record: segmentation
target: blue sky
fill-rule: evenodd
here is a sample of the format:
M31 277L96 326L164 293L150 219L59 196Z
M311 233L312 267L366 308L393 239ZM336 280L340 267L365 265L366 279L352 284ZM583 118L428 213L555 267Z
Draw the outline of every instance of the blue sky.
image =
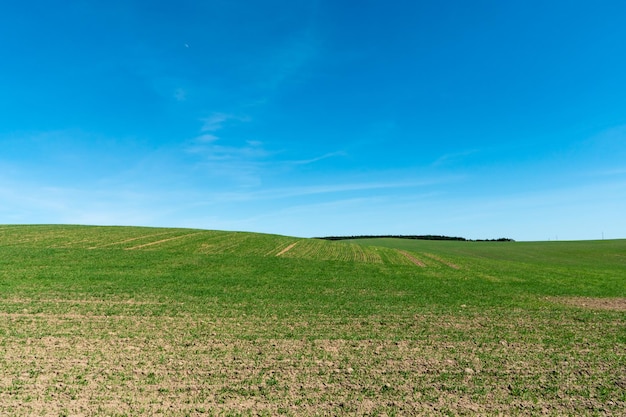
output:
M0 29L0 224L53 223L166 226L263 232L306 237L361 234L439 234L478 238L508 237L521 240L626 238L626 3L622 1L302 1L290 0L240 1L9 1L2 4Z

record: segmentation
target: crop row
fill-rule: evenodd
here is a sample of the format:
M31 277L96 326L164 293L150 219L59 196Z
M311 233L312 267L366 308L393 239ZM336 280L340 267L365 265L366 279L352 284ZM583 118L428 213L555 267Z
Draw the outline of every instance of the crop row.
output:
M251 233L235 232L230 232L217 236L212 239L206 239L202 241L197 250L198 253L207 254L234 254L244 256L267 256L274 255L279 252L282 246L286 246L296 239L282 236L264 235Z
M212 255L225 254L244 256L277 256L285 258L291 258L399 265L420 265L422 262L428 266L450 265L437 256L428 254L408 256L398 249L314 239L301 239L285 236L251 233L184 229L134 227L123 227L35 225L31 226L0 226L0 246L26 246L40 248L72 248L96 250L163 250Z
M94 226L90 227L74 226L39 225L31 226L5 226L0 228L0 245L23 246L51 248L82 248L87 249L110 248L127 248L168 238L189 233L190 231L182 229L167 229L132 227L106 227Z

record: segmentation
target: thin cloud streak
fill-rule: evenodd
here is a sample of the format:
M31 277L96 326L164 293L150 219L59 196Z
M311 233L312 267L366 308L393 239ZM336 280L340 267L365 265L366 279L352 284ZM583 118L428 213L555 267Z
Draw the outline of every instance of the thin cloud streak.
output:
M446 154L440 157L432 163L432 167L437 167L454 163L461 161L472 155L478 153L478 150L469 150L465 151Z
M223 128L223 123L228 120L234 118L234 116L230 114L222 113L215 113L210 116L202 119L203 125L201 128L201 132L214 132L219 130Z
M277 188L259 191L235 193L218 193L214 195L216 202L235 202L261 200L283 199L295 197L301 197L315 195L378 190L417 188L430 186L459 180L461 177L448 177L439 179L415 181L391 182L369 182L361 183L329 184L310 186Z
M211 134L204 134L195 138L195 141L203 143L216 141L216 140L220 139L215 135Z
M215 145L211 144L190 146L185 150L189 153L201 156L206 161L247 161L261 159L271 154L262 148L262 144L255 142L247 142L245 146L239 147L231 146Z
M321 161L327 159L342 156L346 156L347 154L346 152L342 151L336 151L338 152L333 152L325 154L321 156L309 159L292 161L288 161L288 163L295 165L306 165Z

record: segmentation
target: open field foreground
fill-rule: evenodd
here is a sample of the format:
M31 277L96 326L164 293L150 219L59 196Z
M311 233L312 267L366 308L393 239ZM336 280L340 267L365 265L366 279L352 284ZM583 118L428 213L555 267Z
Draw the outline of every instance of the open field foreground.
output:
M583 242L449 242L384 239L333 242L268 235L183 229L65 226L0 226L0 416L100 416L395 415L623 415L626 408L626 240Z

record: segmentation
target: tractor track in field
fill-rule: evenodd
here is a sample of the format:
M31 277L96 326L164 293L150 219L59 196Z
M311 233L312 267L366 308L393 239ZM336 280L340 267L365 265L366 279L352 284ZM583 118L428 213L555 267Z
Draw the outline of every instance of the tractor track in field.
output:
M276 254L277 258L279 256L281 256L290 250L294 247L295 247L298 242L294 242L283 249L278 253Z
M204 232L195 232L197 233L193 233L182 235L177 236L170 238L164 239L157 241L139 245L124 249L127 250L134 250L155 245L156 245L170 241L179 239L199 234Z
M609 298L593 297L546 297L546 300L556 303L563 304L588 309L603 310L622 311L626 311L626 298L613 297Z
M119 305L163 305L184 304L184 303L151 301L142 301L133 299L121 300L90 299L74 299L52 298L33 299L21 298L5 298L0 300L1 303L18 304L78 304L83 305L96 304Z
M438 256L428 253L422 253L422 255L439 262L453 269L459 269L461 268L457 265L453 263L447 261L443 259Z
M176 232L167 231L169 232L164 232L152 234L144 235L127 239L120 241L113 242L94 246L87 248L92 250L94 249L98 249L116 245L118 245L138 240L142 239L146 239L151 237L158 236L166 234L171 234Z
M399 254L400 253L416 265L420 267L426 267L426 265L420 260L415 257L411 254L407 252L402 250L398 250Z

